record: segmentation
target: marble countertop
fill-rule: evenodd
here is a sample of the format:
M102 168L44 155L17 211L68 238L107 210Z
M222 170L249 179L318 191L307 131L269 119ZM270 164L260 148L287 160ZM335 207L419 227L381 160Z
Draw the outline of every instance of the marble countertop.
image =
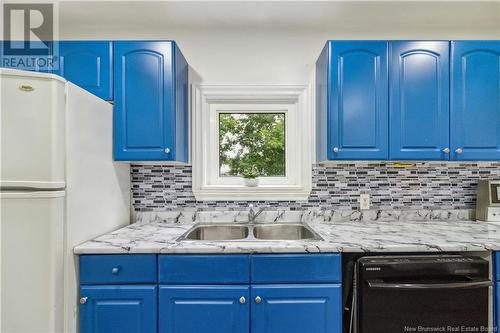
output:
M470 221L399 221L386 222L376 221L364 222L308 223L324 240L320 241L227 241L223 242L195 241L176 241L176 239L192 227L193 223L151 222L145 223L139 222L93 239L74 248L74 254L155 253L175 254L198 253L307 253L330 252L419 252L500 250L500 224Z

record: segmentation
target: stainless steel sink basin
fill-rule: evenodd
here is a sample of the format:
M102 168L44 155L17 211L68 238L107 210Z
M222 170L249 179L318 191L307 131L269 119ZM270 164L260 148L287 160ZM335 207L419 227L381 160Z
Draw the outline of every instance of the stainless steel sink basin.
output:
M228 225L214 224L212 225L196 225L183 235L179 240L195 240L206 241L229 240L235 240L246 239L249 234L249 228L244 225Z
M289 240L323 240L320 236L306 224L300 223L288 223L256 224L250 223L248 224L196 224L184 234L176 240L181 241L266 241Z
M308 226L303 224L268 224L264 225L255 225L253 229L253 234L256 239L269 240L321 240L322 238Z

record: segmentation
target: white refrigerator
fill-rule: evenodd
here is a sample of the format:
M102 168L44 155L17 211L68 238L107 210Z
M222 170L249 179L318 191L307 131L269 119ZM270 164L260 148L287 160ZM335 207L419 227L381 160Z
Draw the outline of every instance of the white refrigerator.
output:
M77 312L78 301L77 258L71 251L74 246L87 240L125 225L130 222L130 171L128 163L113 163L112 148L112 105L56 75L5 69L0 69L0 241L0 332L8 333L15 332L77 332L78 321Z

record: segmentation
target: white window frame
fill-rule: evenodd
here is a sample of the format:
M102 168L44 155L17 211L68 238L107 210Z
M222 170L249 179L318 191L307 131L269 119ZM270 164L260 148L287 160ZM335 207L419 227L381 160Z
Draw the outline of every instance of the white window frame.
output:
M311 189L312 150L310 89L308 85L281 86L246 86L194 85L193 90L193 153L192 157L193 173L193 192L197 200L225 201L230 200L253 200L257 201L268 200L276 201L305 200L309 197ZM219 177L219 139L218 130L220 113L251 113L285 113L285 149L286 173L285 177L260 177L258 187L246 187L241 177Z

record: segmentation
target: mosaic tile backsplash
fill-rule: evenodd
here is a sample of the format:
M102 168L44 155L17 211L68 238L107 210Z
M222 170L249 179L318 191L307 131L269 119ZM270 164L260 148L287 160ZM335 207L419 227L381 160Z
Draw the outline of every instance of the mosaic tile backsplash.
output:
M312 193L307 201L258 201L253 203L259 207L274 207L282 209L297 210L314 208L335 209L359 209L358 196L363 193L371 194L371 209L471 209L475 207L476 188L478 179L500 179L500 162L476 162L472 163L442 162L420 162L406 168L397 168L392 163L376 162L354 162L352 163L337 163L317 164L313 166ZM175 166L135 164L131 167L133 204L136 211L170 211L183 209L194 210L245 210L250 202L224 201L196 201L191 190L191 166Z

